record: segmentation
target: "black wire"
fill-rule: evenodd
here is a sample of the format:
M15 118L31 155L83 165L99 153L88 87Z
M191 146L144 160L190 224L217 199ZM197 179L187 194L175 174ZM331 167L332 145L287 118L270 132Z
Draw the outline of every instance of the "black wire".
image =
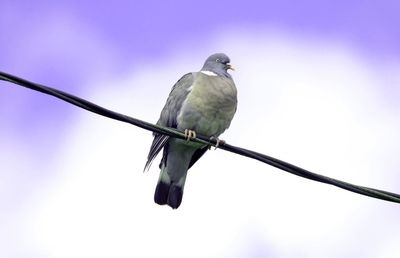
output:
M295 175L303 177L312 180L332 185L360 194L375 198L393 202L400 203L400 195L382 190L356 185L339 180L314 173L286 162L263 154L225 143L219 145L219 148L228 151L250 158L257 160ZM185 139L184 133L176 129L168 128L153 124L137 119L109 110L83 99L65 92L49 87L31 82L15 76L0 71L0 80L6 81L34 90L56 97L79 107L103 116L120 121L132 124L141 128L151 131L171 136L176 138ZM217 144L216 139L212 139L198 134L197 138L192 140L197 142L214 146Z

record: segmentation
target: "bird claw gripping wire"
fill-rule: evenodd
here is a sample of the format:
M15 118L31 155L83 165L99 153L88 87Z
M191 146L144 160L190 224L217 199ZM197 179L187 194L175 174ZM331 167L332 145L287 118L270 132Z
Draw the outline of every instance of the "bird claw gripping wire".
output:
M215 150L221 145L223 145L227 142L223 140L222 140L217 137L213 136L210 137L210 141L211 141L215 140L216 142L214 150ZM209 145L208 148L208 149L212 149L211 148L212 145Z
M192 130L188 129L185 129L184 134L186 141L189 141L196 138L197 136L196 132Z

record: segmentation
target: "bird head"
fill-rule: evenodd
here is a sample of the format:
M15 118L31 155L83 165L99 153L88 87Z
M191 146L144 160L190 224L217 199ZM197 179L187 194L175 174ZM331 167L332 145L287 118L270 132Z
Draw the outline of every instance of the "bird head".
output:
M231 77L227 71L230 69L230 70L234 70L234 69L230 63L230 58L225 54L221 53L217 53L208 57L204 64L203 68L200 70L205 71L209 71L221 76L224 76L229 78Z

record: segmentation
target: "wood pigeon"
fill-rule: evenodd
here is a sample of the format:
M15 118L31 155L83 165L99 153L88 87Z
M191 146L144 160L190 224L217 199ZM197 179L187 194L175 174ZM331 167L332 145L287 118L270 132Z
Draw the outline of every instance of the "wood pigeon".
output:
M237 90L231 76L227 71L232 68L229 57L221 52L208 57L200 71L186 74L174 85L171 91L157 123L159 125L184 130L187 140L178 139L164 135L155 133L144 170L149 169L152 162L159 152L163 149L163 156L159 166L161 170L153 201L160 205L168 205L174 209L178 208L182 202L183 191L188 169L208 150L208 146L190 141L196 137L196 133L206 136L216 138L228 128L237 109Z

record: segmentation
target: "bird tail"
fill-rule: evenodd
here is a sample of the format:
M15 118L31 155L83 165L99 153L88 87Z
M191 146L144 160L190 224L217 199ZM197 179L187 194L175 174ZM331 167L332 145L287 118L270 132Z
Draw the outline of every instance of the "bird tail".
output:
M177 182L171 181L171 180L165 168L163 168L160 173L160 177L155 190L154 199L155 203L162 205L166 204L172 208L177 209L180 205L182 201L183 193L184 186L186 178L186 174L180 178Z

